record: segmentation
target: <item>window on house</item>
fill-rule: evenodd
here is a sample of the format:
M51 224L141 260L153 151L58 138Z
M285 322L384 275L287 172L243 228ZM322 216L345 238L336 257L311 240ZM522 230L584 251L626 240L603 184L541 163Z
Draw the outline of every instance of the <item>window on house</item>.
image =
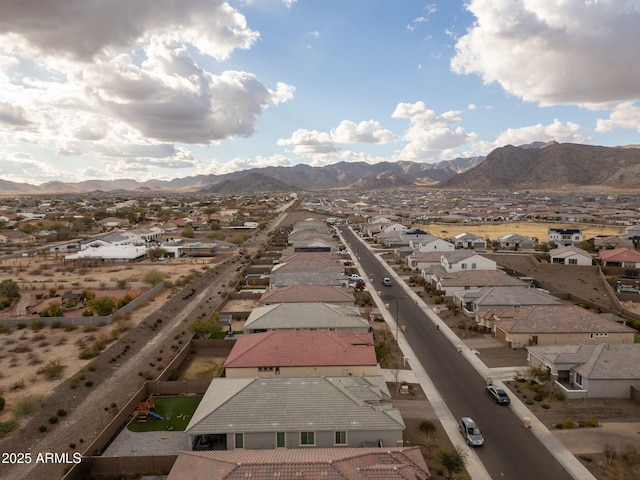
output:
M300 435L300 445L315 445L315 432L301 432Z
M236 433L235 436L235 448L239 449L243 449L244 447L244 434L242 433Z
M280 367L275 367L275 375L280 375Z
M347 443L347 432L345 431L336 431L335 434L335 445L346 445Z
M472 269L476 269L477 268L477 264L476 263L472 263L471 266Z
M598 332L594 333L590 333L590 338L592 339L597 338L608 337L608 333L606 332Z
M576 372L575 375L575 383L580 386L582 387L583 385L583 379L582 375Z
M285 432L276 432L276 447L279 448L285 448L286 445L285 440Z
M568 259L568 264L572 265L576 265L578 263L577 260L578 259Z
M467 269L467 265L466 263L462 263L461 266L462 269Z

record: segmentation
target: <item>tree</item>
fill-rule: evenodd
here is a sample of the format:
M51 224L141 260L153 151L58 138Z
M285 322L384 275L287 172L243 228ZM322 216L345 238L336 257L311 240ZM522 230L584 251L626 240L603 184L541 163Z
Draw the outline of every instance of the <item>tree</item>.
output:
M156 247L148 249L147 254L150 260L152 261L156 261L162 257L166 256L167 252L167 250L161 247Z
M15 281L10 279L5 279L0 284L0 293L10 299L17 298L20 294L20 287Z
M195 320L189 324L189 330L195 334L202 338L210 338L216 333L220 332L222 328L219 322L219 314L220 313L216 312L211 315L207 317L199 318Z
M194 236L194 228L190 226L186 226L182 231L181 235L186 238L193 238Z
M443 448L438 451L438 458L442 465L448 472L450 478L453 473L459 473L463 471L466 465L466 453L457 445L452 448Z
M107 296L98 297L88 302L88 306L95 312L99 315L109 315L114 311L116 306L114 300Z
M151 285L152 287L158 285L164 281L164 273L156 269L148 270L144 275L142 279L144 283Z

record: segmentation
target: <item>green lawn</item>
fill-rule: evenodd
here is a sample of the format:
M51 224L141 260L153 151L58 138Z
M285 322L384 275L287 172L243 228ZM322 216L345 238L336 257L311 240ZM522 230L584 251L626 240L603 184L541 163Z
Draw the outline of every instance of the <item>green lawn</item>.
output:
M184 431L203 396L177 396L175 397L154 397L154 402L155 406L154 411L163 417L162 421L148 414L147 423L139 423L136 415L127 426L130 431L138 432L161 431L169 430L171 426L176 431Z

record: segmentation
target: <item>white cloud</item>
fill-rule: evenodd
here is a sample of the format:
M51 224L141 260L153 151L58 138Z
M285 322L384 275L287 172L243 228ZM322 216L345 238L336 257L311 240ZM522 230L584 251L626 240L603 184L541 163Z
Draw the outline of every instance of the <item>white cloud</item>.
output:
M292 153L303 156L322 154L335 153L337 150L334 144L334 140L330 134L326 132L320 132L315 130L297 129L289 139L278 139L277 144L281 146L293 146Z
M442 159L445 151L451 152L464 144L474 141L477 135L471 133L467 133L462 126L455 126L462 122L459 111L449 111L439 115L426 107L425 103L420 101L415 103L399 103L392 115L392 118L402 118L410 120L410 126L402 139L409 143L395 154L396 159L419 161L433 161Z
M633 129L637 130L640 134L640 108L632 102L625 102L614 107L608 119L597 119L596 130L598 132L609 132L616 128Z
M120 0L77 3L55 0L43 3L27 0L6 7L0 20L4 33L0 35L0 122L5 148L26 143L69 157L88 156L100 161L113 158L129 160L126 169L144 171L152 167L173 168L193 168L191 160L181 157L182 144L217 145L222 139L252 136L263 110L292 99L295 88L280 81L273 90L262 84L253 73L223 70L215 75L198 65L192 55L194 49L218 59L225 59L235 48L249 48L258 35L246 28L245 18L224 2L217 0L187 0L179 4L166 0L149 3L143 0L134 5ZM144 5L144 12L136 17L135 12ZM109 162L110 169L121 166ZM78 36L71 40L69 31Z
M617 1L607 0L602 1L566 0L559 2L551 0L469 0L466 8L476 16L476 22L456 43L456 53L451 62L452 71L462 74L477 74L487 83L497 82L507 91L525 100L538 102L542 105L575 104L596 108L607 103L640 98L640 84L636 66L640 61L640 3L636 0Z
M175 32L203 53L218 59L226 59L234 49L249 48L260 35L247 28L245 17L222 0L185 0L178 2L171 0L96 0L89 2L72 2L65 0L23 0L19 2L11 2L3 4L3 13L0 17L0 31L13 35L15 41L29 46L34 55L68 55L86 62L95 56L123 49L129 49L138 42L144 42L149 36L163 32Z
M279 139L277 144L281 146L292 147L292 153L303 156L325 155L332 155L338 152L336 144L353 144L357 143L378 144L386 144L393 136L392 132L383 128L378 121L370 120L357 123L348 120L343 120L332 132L321 132L314 130L299 129L293 132L292 136L287 139Z
M30 155L22 152L11 155L6 155L0 158L0 179L22 183L33 183L34 178L40 181L39 183L59 178L60 170L44 162L33 159Z
M471 103L467 106L468 110L472 110L470 111L476 110L477 106L475 104Z
M479 151L487 153L496 148L508 145L513 145L517 146L532 143L538 141L547 142L553 140L560 142L579 143L583 144L590 142L590 138L584 135L586 129L574 122L561 122L556 119L550 124L546 125L538 124L525 127L508 129L500 133L494 142L478 142L474 144L474 148Z
M363 121L358 124L344 119L332 133L335 143L349 144L356 143L366 143L385 144L393 135L391 131L382 128L379 122L373 120Z

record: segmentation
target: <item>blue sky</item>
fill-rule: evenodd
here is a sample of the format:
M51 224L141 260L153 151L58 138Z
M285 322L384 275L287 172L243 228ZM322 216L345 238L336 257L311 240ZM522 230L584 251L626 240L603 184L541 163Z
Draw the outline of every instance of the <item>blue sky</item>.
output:
M609 146L640 144L640 0L469 0L465 1L365 0L161 0L99 0L88 2L24 0L4 6L0 24L0 179L37 184L55 180L71 182L97 178L167 179L202 174L221 174L256 166L305 164L320 166L343 161L376 162L406 160L432 163L458 157L485 155L498 146L551 140Z

